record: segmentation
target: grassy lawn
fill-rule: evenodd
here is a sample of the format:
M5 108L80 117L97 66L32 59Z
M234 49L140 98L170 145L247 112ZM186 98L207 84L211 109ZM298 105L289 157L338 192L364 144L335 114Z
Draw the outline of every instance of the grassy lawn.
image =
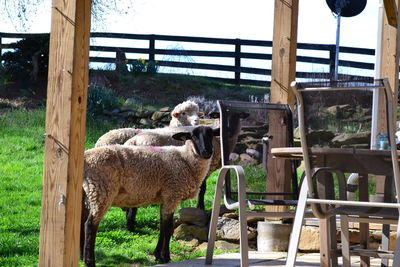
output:
M42 180L45 113L43 109L29 111L19 110L0 112L0 250L0 266L37 266L38 261ZM118 208L112 208L107 214L100 227L96 242L96 254L98 266L122 266L135 263L141 265L152 265L156 263L151 255L155 247L158 236L159 212L158 206L151 206L146 208L140 208L137 217L138 225L136 233L130 233L125 230L125 214ZM86 149L92 147L99 136L108 130L118 126L89 120L87 127ZM201 256L206 252L193 251L188 247L179 244L176 240L171 240L171 247L172 261L180 261ZM206 196L206 207L210 209L213 196L213 189L215 181L215 173L208 181L208 188ZM182 206L195 206L195 199L182 204Z

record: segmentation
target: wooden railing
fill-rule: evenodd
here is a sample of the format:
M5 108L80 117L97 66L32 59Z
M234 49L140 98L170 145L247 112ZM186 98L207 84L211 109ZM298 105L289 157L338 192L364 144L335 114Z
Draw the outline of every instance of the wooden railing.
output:
M90 63L102 63L129 64L140 57L131 56L131 54L143 54L147 55L146 61L156 61L157 66L164 67L170 67L180 69L203 70L210 70L215 72L227 72L231 73L232 78L213 77L213 78L230 83L264 86L269 86L270 82L271 68L250 66L244 64L244 60L263 60L263 63L271 61L272 57L271 53L249 52L245 52L244 48L248 46L262 48L272 48L272 41L216 38L177 36L146 34L97 33L92 33L90 52L111 52L116 53L112 56L106 56L98 55L90 57ZM324 67L330 71L323 72L301 71L296 72L296 78L328 78L333 77L335 57L335 45L298 43L298 52L297 63L316 64ZM157 48L157 43L166 41L177 43L198 43L202 44L202 49L194 50L170 49L163 49ZM339 67L343 67L357 69L361 72L374 69L374 63L346 60L339 60ZM9 49L14 47L9 44L3 44L1 39L8 38L23 38L37 36L43 36L47 34L30 34L0 33L0 49ZM363 56L367 55L372 56L376 53L373 49L357 48L347 47L340 47L340 53L348 53L354 55ZM207 63L187 62L166 60L160 57L169 56L201 57L205 59L209 59ZM147 47L120 47L121 40L143 40L148 41ZM326 57L306 56L301 56L300 50L326 51ZM213 50L203 49L208 45L214 44L223 45L231 49L221 50ZM114 40L115 46L95 45L105 38ZM232 59L232 64L215 64L215 58L225 58ZM241 77L246 75L253 74L263 76L262 80L245 77ZM372 76L356 74L357 75L345 75L360 78L372 78ZM267 63L263 64L258 63L257 66L269 65ZM129 53L129 57L125 55Z

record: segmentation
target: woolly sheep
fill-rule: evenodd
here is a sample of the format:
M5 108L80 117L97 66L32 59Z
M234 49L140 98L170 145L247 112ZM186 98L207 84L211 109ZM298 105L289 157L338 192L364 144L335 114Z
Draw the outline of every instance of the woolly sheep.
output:
M160 236L154 254L157 260L163 263L170 261L169 242L173 232L173 212L182 201L196 197L199 186L208 171L210 164L210 159L213 153L213 136L219 134L219 129L213 129L209 127L200 126L195 128L190 132L181 132L174 135L174 139L185 140L185 144L181 146L151 147L139 146L113 145L90 149L85 152L83 189L85 194L83 205L82 224L84 221L84 230L81 234L81 252L86 266L95 266L95 258L94 249L97 230L100 222L110 206L125 207L138 207L153 204L160 204Z
M181 126L190 126L199 124L199 116L203 116L203 112L199 112L199 108L197 104L192 101L184 101L176 106L171 113L171 117L170 126L174 127ZM129 139L139 133L146 131L158 131L165 128L149 129L143 129L125 128L115 129L108 132L101 136L96 142L95 147L99 147L107 145L118 144L123 144Z
M173 127L184 126L193 126L197 125L201 122L200 121L199 117L203 117L204 113L199 111L199 106L194 102L189 100L179 104L172 110L171 115L171 120L169 126Z

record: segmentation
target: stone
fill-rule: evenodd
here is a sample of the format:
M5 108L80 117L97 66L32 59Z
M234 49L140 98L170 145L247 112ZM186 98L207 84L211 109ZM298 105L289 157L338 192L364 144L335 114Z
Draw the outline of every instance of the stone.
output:
M257 165L258 163L258 161L249 155L245 153L241 154L240 153L240 157L241 165L248 166L253 165Z
M156 121L160 120L165 117L169 115L169 114L170 113L157 111L153 113L151 117L151 120Z
M142 126L152 127L152 123L151 120L144 118L143 118L139 120L139 124L144 125Z
M233 243L222 240L216 240L215 243L214 249L225 251L235 250L239 250L240 249L240 245L236 243ZM207 249L208 243L209 242L202 242L196 249L196 251L204 251Z
M234 161L234 162L238 161L240 157L239 158L239 154L235 153L230 153L229 157L229 161Z
M318 227L310 226L303 226L302 229L301 236L298 248L301 251L314 252L318 252L320 249L320 238L319 229Z
M164 107L158 110L161 112L168 112L168 113L172 110L168 107Z
M238 214L234 212L229 212L222 215L222 217L224 217L232 219L238 220Z
M224 240L228 241L239 242L240 238L239 228L239 221L237 220L232 219L224 217L220 217L218 218L216 234L218 240ZM255 229L251 227L247 227L248 239L251 240L255 239L257 235L256 229Z
M370 133L366 132L363 132L359 133L347 133L341 134L337 136L332 139L332 142L335 147L340 147L348 145L359 144L368 144L370 140Z
M195 247L199 246L199 241L197 239L193 238L189 240L178 240L178 244L179 242L180 244L191 248L195 248Z
M191 224L199 226L206 226L208 222L208 216L204 210L197 208L189 207L187 208L183 208L179 210L179 214L180 220L183 223Z
M173 234L176 239L186 240L190 240L194 238L198 239L200 241L207 241L208 239L208 227L203 227L194 225L182 224L181 224L174 230L174 234Z

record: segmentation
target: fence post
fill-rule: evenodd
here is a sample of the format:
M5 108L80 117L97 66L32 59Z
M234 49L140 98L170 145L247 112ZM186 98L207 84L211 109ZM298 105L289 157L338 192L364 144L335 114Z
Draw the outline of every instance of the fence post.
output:
M119 49L117 49L116 54L116 69L114 69L118 72L122 72L127 70L126 60L126 56L124 51L122 51Z
M235 41L235 82L236 84L240 84L241 82L240 74L241 74L240 70L241 66L241 40L237 38Z
M152 33L149 37L149 61L153 61L154 63L155 59L155 35L153 34Z
M334 45L331 45L329 49L329 79L332 81L334 79L335 73L335 66L336 50Z

